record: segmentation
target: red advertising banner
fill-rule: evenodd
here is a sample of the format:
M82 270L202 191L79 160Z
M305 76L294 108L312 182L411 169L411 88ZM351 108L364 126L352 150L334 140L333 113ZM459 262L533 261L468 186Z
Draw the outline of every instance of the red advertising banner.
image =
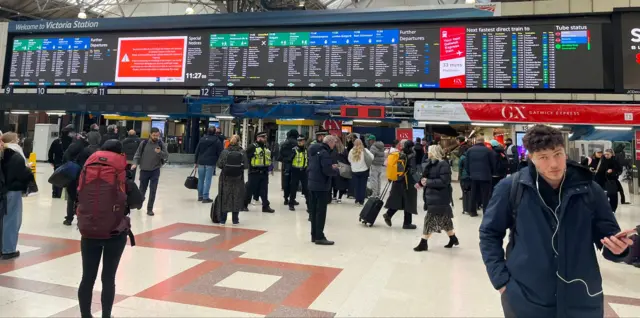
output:
M411 128L396 128L396 138L397 140L401 140L405 139L408 140L412 140L413 138L413 129Z
M116 82L146 82L150 81L159 82L184 82L186 58L187 37L181 36L169 36L167 37L150 37L128 38L119 38L118 55L118 60L116 66Z
M514 123L543 123L609 125L640 125L640 105L600 104L568 104L552 103L548 104L524 103L485 103L463 102L436 102L427 101L423 102L416 102L414 106L414 116L416 120L453 121L467 122L474 121L509 122Z
M466 27L446 27L440 29L440 65L439 69L440 77L439 84L440 88L466 88L465 68L466 48Z
M640 161L640 130L636 130L635 133L635 139L636 144L635 148L636 154L636 161Z

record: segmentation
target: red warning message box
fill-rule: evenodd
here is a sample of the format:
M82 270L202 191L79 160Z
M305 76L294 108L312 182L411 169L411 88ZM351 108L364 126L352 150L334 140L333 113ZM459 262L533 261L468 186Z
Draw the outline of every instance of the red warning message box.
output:
M118 60L116 64L116 71L115 82L184 82L185 76L187 41L187 36L168 36L166 37L145 37L119 38L118 51Z

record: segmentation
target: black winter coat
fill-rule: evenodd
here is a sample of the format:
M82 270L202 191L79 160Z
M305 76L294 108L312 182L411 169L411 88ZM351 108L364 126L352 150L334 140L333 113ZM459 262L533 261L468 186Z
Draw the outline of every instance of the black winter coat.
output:
M104 144L107 140L116 139L114 140L119 140L119 134L115 133L106 133L101 137L100 146L104 145Z
M345 178L341 177L339 173L333 177L333 183L335 187L339 190L345 191L348 190L350 183L350 179ZM345 149L344 153L340 153L335 149L331 151L331 155L334 163L340 162L345 164L350 165L348 158L348 154Z
M64 152L62 140L59 138L54 140L50 146L48 153L48 162L56 167L62 165L63 161Z
M338 175L338 170L333 168L334 161L331 154L331 150L329 146L323 143L317 143L310 146L308 150L309 159L308 170L308 191L324 191L329 192L331 189L331 177Z
M516 317L604 317L603 295L589 296L584 283L567 284L560 280L557 275L569 280L580 279L588 286L589 293L596 294L602 290L602 280L595 249L602 249L601 239L617 234L620 229L603 190L592 181L592 172L574 163L568 162L566 176L562 186L560 207L557 213L561 225L554 231L556 224L547 207L543 204L536 186L535 167L531 165L521 170L518 180L508 177L497 184L480 227L480 249L491 283L496 290L506 287L503 297L510 303ZM513 182L518 182L523 189L514 224L510 191ZM512 248L506 261L503 243L507 230L515 225L516 229ZM619 256L614 255L607 249L603 249L603 256L609 260L619 262L623 260L628 251Z
M222 200L219 204L221 205L221 212L239 212L244 206L245 189L244 172L241 176L235 177L227 177L224 173L224 168L227 162L227 158L230 152L235 151L241 152L246 161L246 155L242 147L235 145L231 145L222 152L216 166L222 170L219 179L218 200ZM245 168L248 167L248 162L245 161Z
M140 137L134 136L130 136L126 138L125 138L122 143L123 147L123 152L124 152L126 156L128 161L132 161L136 153L138 148L141 141Z
M402 210L406 213L417 214L417 190L414 185L420 180L414 180L413 174L416 170L415 154L412 152L408 155L404 152L399 155L401 160L407 160L406 172L406 178L400 178L392 183L388 199L385 204L385 208L389 209Z
M8 148L4 150L2 158L2 171L5 177L5 183L6 191L16 191L25 192L30 181L33 180L33 175L30 169L26 165L25 160L22 156L11 149Z
M491 181L494 174L495 176L496 156L494 152L486 147L483 143L478 143L471 147L466 151L467 161L466 160L467 167L471 180L476 181Z
M222 152L224 147L223 143L217 135L205 135L200 140L196 148L195 153L195 163L199 165L206 166L215 166Z
M279 152L279 156L281 160L286 167L284 168L289 168L292 162L295 155L295 153L293 150L297 145L297 140L293 138L289 138L283 142L280 147Z
M428 208L428 214L445 215L453 218L451 205L452 201L451 172L451 168L446 160L435 160L428 163L421 177L427 179L424 194L424 198L425 204Z

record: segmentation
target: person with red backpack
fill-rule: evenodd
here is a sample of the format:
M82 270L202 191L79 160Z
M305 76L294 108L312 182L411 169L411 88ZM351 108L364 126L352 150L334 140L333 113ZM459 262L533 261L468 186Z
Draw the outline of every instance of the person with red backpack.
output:
M132 173L126 169L127 163L122 144L119 140L107 140L100 150L92 154L85 163L78 181L77 215L78 219L78 226L81 236L81 248L83 275L78 291L79 305L82 317L92 317L91 309L93 290L101 259L103 263L101 278L102 282L102 317L110 317L115 295L115 282L116 272L128 238L132 246L136 245L131 229L129 216L130 209L140 208L143 203L142 195L134 182Z

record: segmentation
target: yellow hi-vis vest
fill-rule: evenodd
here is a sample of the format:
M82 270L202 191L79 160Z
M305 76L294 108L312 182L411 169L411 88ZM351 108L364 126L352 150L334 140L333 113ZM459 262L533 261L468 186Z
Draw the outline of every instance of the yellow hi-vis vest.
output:
M259 144L254 144L255 148L256 147L254 155L252 159L251 160L251 166L254 167L268 167L272 164L271 157L271 153L269 149L263 148L258 145Z
M294 148L295 154L292 164L292 166L296 168L301 169L307 168L308 164L307 157L307 150L300 151L298 147Z

